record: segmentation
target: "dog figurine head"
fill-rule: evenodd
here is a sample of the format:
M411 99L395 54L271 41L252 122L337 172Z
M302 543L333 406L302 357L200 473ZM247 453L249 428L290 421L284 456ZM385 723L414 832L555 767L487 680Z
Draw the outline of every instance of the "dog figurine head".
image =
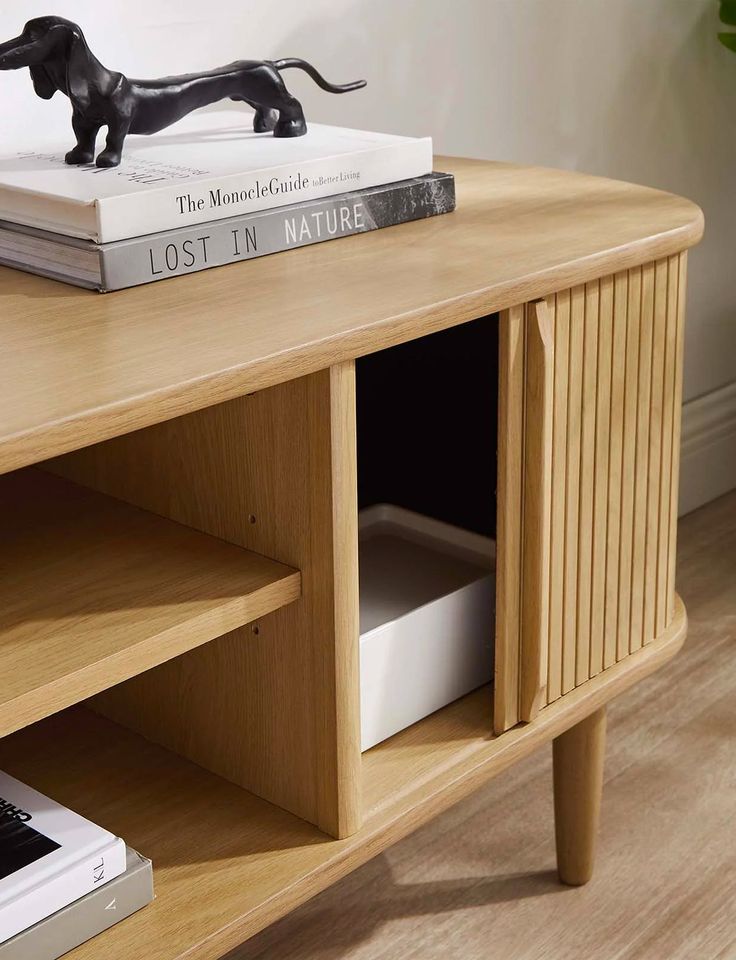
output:
M29 67L36 95L44 99L49 99L59 90L72 98L76 92L75 87L79 83L80 69L90 56L84 36L79 26L61 17L48 16L28 20L20 36L0 45L0 71Z

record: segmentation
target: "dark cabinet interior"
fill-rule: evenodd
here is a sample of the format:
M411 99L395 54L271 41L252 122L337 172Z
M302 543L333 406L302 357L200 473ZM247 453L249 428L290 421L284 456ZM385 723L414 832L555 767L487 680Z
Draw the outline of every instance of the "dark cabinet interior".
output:
M378 503L391 503L495 539L496 529L497 420L498 388L498 316L492 315L357 359L356 364L357 396L358 492L360 509Z

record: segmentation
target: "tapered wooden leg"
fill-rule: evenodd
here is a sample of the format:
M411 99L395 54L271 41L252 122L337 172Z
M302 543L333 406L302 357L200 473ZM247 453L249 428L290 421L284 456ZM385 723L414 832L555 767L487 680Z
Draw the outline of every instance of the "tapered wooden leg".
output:
M585 884L591 878L594 864L596 838L598 829L604 765L606 718L605 708L601 708L553 741L555 827L558 871L561 882L574 886Z

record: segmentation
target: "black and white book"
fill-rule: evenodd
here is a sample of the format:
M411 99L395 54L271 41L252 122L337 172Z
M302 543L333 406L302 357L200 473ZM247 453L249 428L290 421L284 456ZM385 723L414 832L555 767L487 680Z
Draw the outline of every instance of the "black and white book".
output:
M0 222L0 263L81 286L106 291L116 290L337 238L450 212L455 206L454 177L445 173L432 173L425 176L241 216L106 244L99 244L7 222Z
M252 114L242 110L230 109L213 113L193 113L157 136L128 136L123 162L116 168L104 169L91 165L69 166L63 161L68 144L34 140L34 146L0 157L0 219L105 243L278 207L423 175L432 171L432 139L412 138L313 124L303 138L279 138L252 131Z
M128 847L125 872L107 883L41 921L0 945L0 960L55 960L125 919L152 902L154 897L152 867L151 861Z
M126 849L122 840L8 775L0 772L0 939L1 943L123 873L126 865Z

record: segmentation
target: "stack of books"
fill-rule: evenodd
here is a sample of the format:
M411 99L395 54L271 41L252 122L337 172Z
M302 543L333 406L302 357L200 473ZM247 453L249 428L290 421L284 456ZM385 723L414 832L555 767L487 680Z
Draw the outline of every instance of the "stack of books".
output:
M0 772L0 960L53 960L142 908L153 899L151 862L127 847L122 840L8 775Z
M0 159L0 263L102 291L115 290L452 211L456 201L452 175L432 172L432 140L380 134L313 124L304 138L284 139L252 132L252 118L242 111L231 111L191 115L165 132L151 137L128 137L122 166L112 169L66 166L62 144L19 150Z

